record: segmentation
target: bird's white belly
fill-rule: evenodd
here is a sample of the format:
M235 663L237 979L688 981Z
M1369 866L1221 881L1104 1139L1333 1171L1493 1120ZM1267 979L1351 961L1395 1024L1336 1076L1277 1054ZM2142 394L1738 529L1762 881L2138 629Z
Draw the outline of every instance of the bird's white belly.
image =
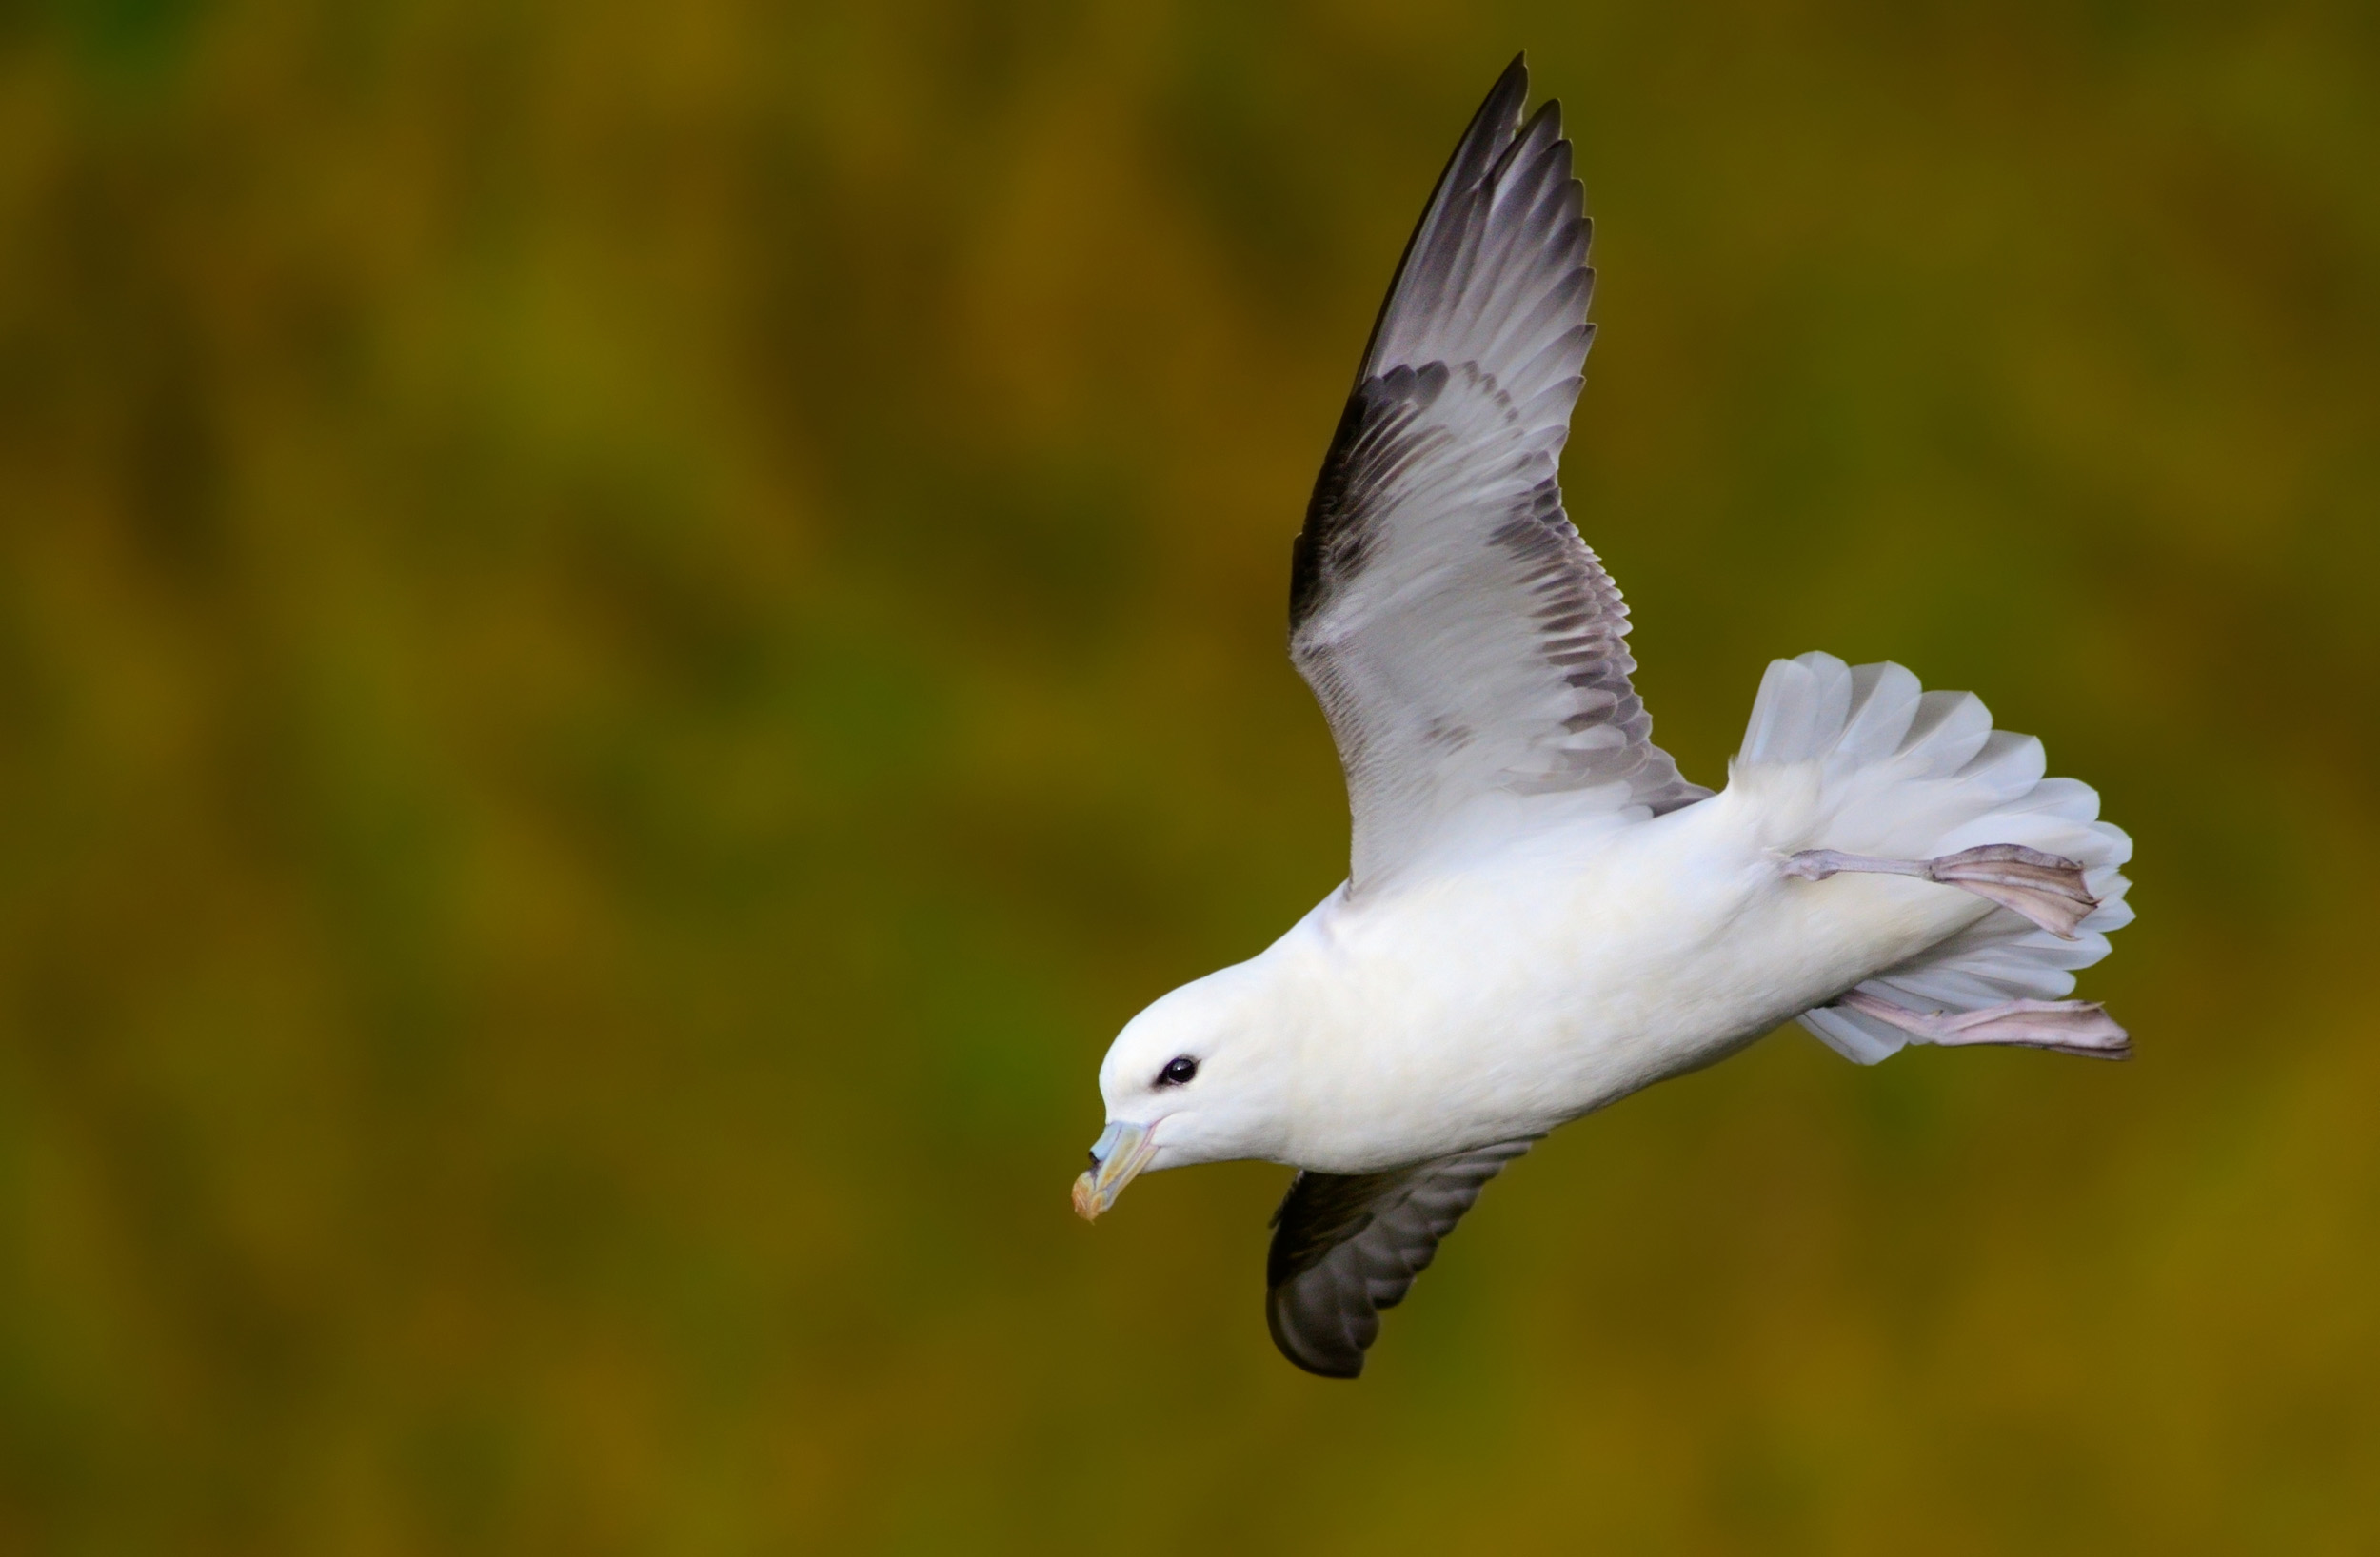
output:
M1666 818L1581 838L1574 851L1538 843L1528 860L1493 861L1377 903L1327 903L1275 950L1294 956L1311 990L1306 1043L1331 1052L1300 1069L1317 1094L1305 1098L1290 1157L1300 1166L1337 1172L1367 1171L1544 1132L1659 1080L1708 1063L1979 919L1991 905L1957 890L1902 877L1844 875L1818 882L1791 879L1725 795Z

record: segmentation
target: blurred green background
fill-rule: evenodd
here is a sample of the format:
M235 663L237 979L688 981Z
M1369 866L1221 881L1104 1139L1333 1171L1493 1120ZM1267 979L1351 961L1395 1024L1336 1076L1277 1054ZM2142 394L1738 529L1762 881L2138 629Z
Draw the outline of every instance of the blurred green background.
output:
M17 0L0 8L0 1547L11 1552L2342 1552L2380 1549L2380 21L2369 5L870 4ZM1568 110L1598 229L1600 335L1565 473L1572 511L1630 594L1656 732L1696 778L1718 779L1767 658L1819 647L1978 690L2136 835L2139 922L2085 983L2134 1030L2136 1065L1937 1051L1858 1071L1795 1033L1560 1134L1483 1199L1353 1388L1305 1378L1273 1354L1259 1305L1273 1167L1160 1175L1093 1231L1067 1213L1113 1030L1167 986L1259 949L1343 873L1344 806L1324 726L1281 652L1288 544L1385 279L1445 151L1519 46Z

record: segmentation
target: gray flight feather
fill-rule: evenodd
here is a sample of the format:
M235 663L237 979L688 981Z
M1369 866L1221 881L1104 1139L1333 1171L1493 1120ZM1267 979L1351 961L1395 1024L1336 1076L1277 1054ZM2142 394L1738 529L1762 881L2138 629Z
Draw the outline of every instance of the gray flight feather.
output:
M1485 1147L1397 1170L1351 1175L1301 1172L1296 1176L1277 1214L1267 1271L1269 1328L1281 1353L1302 1369L1327 1377L1357 1377L1379 1326L1378 1312L1400 1302L1418 1273L1431 1263L1438 1244L1475 1202L1484 1184L1533 1144L1524 1140Z
M1706 797L1650 739L1651 721L1632 685L1622 597L1564 514L1557 470L1590 340L1589 227L1556 102L1519 123L1528 86L1524 61L1517 57L1465 132L1401 260L1292 553L1291 656L1324 708L1343 765L1353 817L1352 890L1362 892L1440 842L1456 814L1493 795L1580 807L1663 813Z

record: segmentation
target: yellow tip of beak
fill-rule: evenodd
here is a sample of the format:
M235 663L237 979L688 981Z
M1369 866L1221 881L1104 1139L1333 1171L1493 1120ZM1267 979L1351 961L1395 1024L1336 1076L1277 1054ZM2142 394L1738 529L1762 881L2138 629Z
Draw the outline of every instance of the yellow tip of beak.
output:
M1090 1153L1093 1167L1079 1176L1072 1187L1073 1211L1086 1221L1094 1220L1111 1206L1126 1185L1147 1167L1156 1153L1149 1127L1124 1121L1110 1121Z

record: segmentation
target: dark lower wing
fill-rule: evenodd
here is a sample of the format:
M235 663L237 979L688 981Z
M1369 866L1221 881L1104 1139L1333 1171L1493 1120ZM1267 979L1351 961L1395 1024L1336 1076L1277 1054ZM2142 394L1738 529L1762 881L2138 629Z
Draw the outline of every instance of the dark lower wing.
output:
M1401 1301L1417 1274L1431 1263L1439 1242L1472 1206L1484 1185L1533 1143L1525 1140L1494 1145L1381 1173L1347 1175L1299 1172L1274 1219L1275 1232L1268 1259L1267 1322L1279 1349L1296 1365L1319 1375L1347 1378L1358 1376L1379 1326L1378 1312Z

